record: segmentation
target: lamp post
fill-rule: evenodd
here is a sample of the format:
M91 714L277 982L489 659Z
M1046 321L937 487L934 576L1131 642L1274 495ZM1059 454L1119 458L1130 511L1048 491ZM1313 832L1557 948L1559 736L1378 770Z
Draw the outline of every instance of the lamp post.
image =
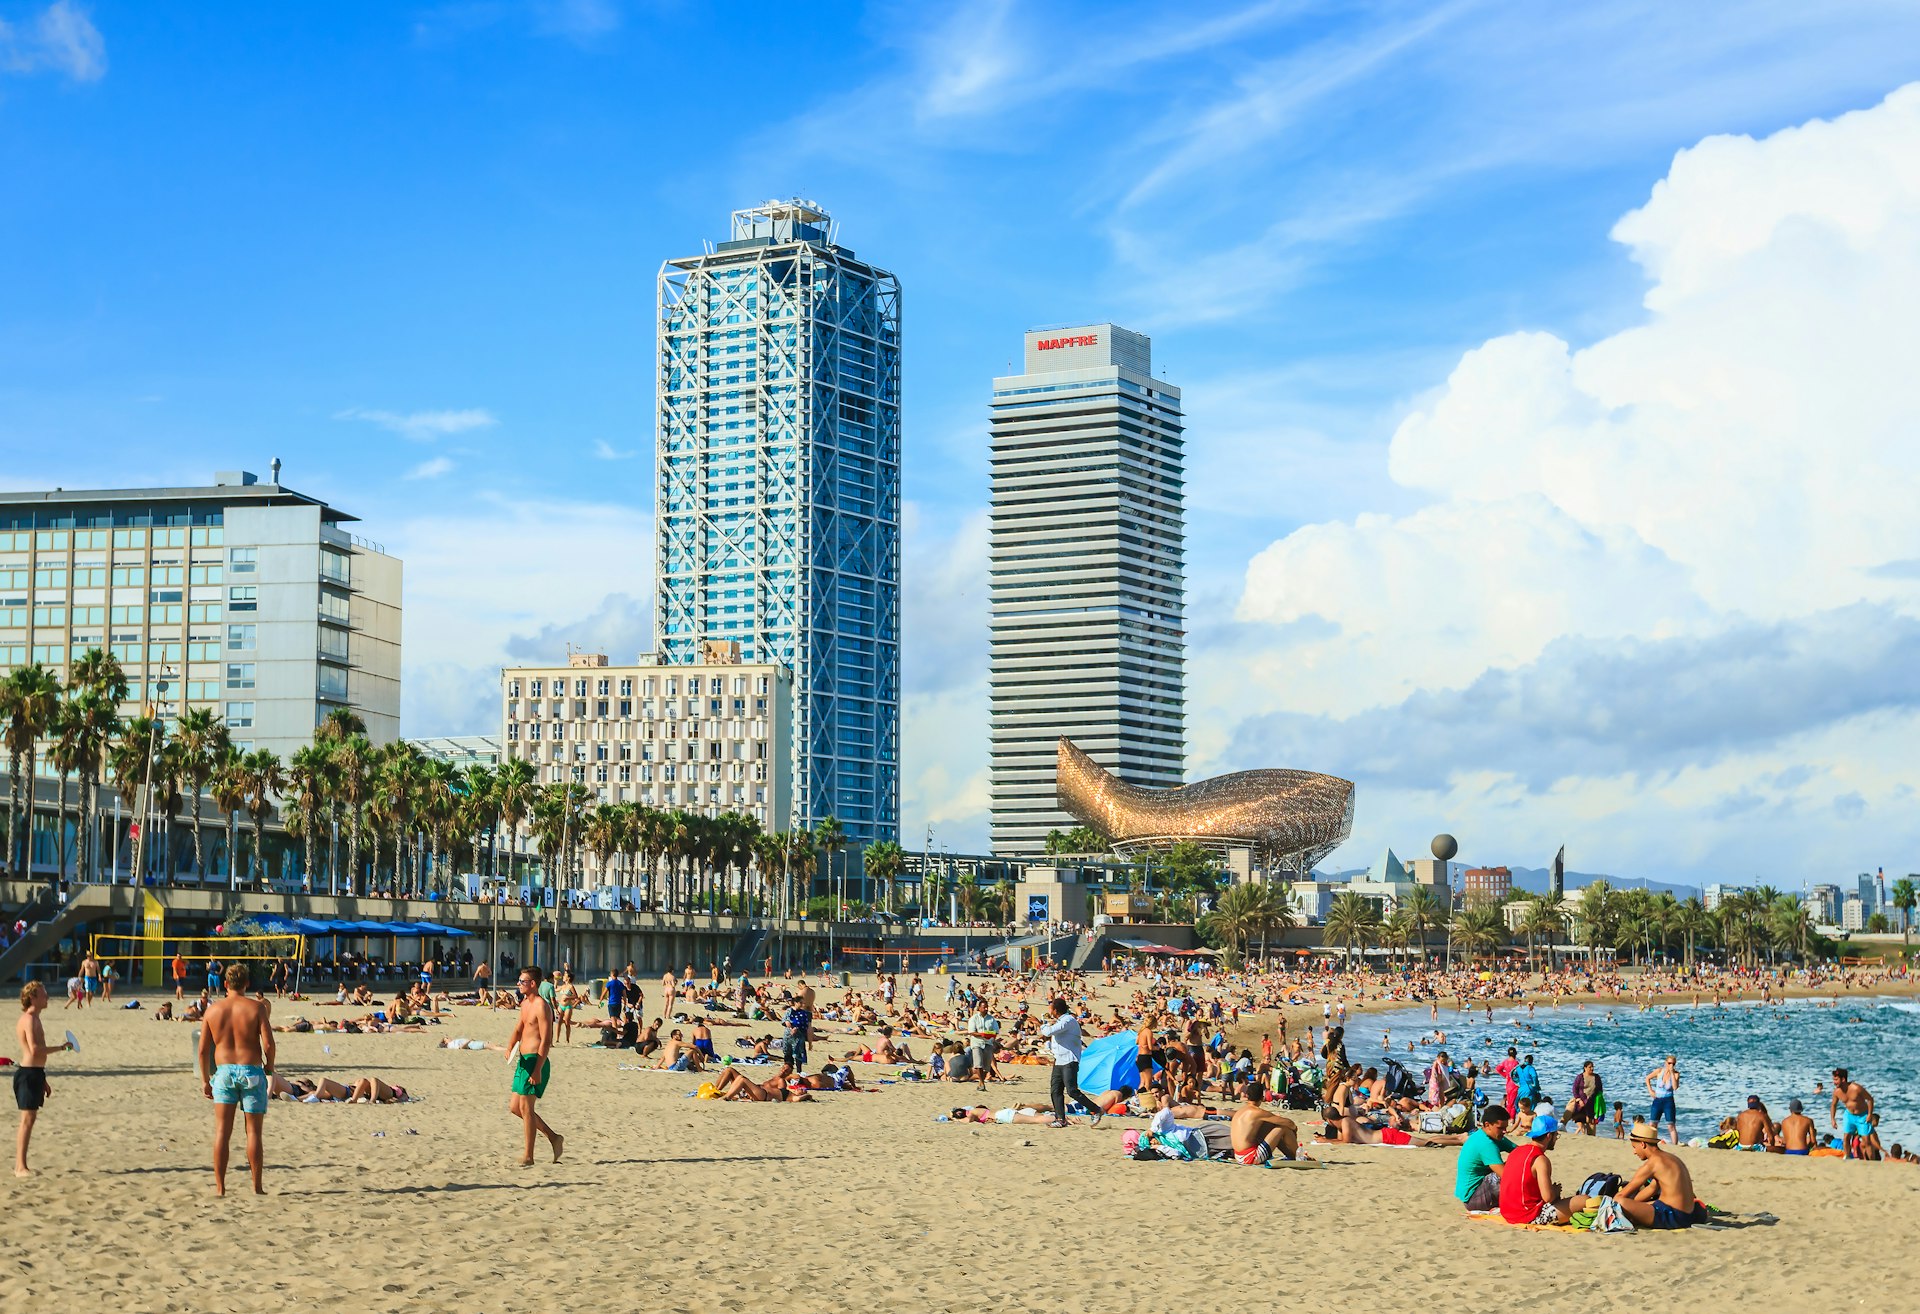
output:
M149 704L149 734L145 751L140 793L135 810L134 828L133 864L130 874L130 884L138 887L144 874L143 864L146 833L150 820L153 758L161 721L172 704L164 700L178 671L171 667L163 666L158 679L153 684L154 701Z

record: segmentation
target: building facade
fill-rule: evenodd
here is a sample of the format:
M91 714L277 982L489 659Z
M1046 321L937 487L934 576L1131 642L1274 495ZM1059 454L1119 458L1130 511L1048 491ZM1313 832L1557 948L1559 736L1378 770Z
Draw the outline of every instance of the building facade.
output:
M1467 906L1481 906L1500 903L1510 895L1513 887L1511 869L1504 866L1467 869L1463 874L1463 897Z
M1068 736L1096 763L1130 785L1171 789L1182 782L1184 758L1184 627L1183 428L1180 391L1152 377L1150 339L1108 323L1026 333L1024 374L994 379L990 413L992 489L990 570L991 846L996 854L1040 854L1048 831L1076 824L1056 800L1056 743Z
M533 763L539 784L583 783L598 803L630 802L662 810L682 809L707 816L733 811L754 818L765 831L785 830L792 823L791 746L793 717L792 676L783 664L742 662L738 644L715 644L694 665L669 664L648 653L632 665L611 665L605 654L574 653L564 663L504 668L501 676L503 755Z
M356 517L281 485L276 461L271 482L261 483L249 472L222 472L210 486L0 494L0 673L36 661L66 680L72 663L92 647L112 652L126 673L130 691L125 713L153 706L171 728L183 711L205 707L224 719L236 744L288 755L311 742L315 725L337 707L358 713L376 744L396 738L400 719L401 562L345 528Z
M667 664L693 665L706 642L738 643L748 663L779 665L792 674L791 775L799 825L837 817L855 844L897 837L899 821L900 289L895 277L837 244L831 218L817 206L794 200L734 212L730 238L699 255L665 262L658 278L655 646Z

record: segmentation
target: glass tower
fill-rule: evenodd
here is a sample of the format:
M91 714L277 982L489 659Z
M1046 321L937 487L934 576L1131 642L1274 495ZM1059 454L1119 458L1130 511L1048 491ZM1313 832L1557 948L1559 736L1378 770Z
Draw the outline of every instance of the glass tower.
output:
M772 821L771 829L837 818L855 845L897 837L899 803L900 291L897 279L837 244L831 217L816 205L795 199L734 212L729 240L663 265L658 280L655 620L657 647L670 664L697 664L705 643L738 642L744 662L775 662L793 672L793 816Z
M1160 788L1182 783L1184 749L1183 510L1183 426L1180 392L1152 376L1149 338L1108 323L1027 333L1024 375L994 379L991 413L990 829L993 853L1008 857L1040 854L1048 831L1078 824L1056 801L1057 740L1065 735L1101 766L1130 784Z

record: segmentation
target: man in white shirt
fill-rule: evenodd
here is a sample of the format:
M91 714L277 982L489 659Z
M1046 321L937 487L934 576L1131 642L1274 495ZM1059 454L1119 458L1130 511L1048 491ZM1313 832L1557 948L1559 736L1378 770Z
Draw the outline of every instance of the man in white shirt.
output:
M1047 1038L1052 1064L1050 1087L1054 1127L1066 1127L1066 1102L1069 1094L1089 1112L1091 1125L1098 1127L1102 1116L1100 1106L1079 1088L1077 1077L1083 1046L1080 1024L1063 999L1056 997L1050 1003L1052 1018L1038 1029Z
M1000 1026L998 1020L988 1012L986 1003L983 999L969 1021L970 1056L973 1073L978 1082L978 1089L984 1092L993 1064L993 1048Z

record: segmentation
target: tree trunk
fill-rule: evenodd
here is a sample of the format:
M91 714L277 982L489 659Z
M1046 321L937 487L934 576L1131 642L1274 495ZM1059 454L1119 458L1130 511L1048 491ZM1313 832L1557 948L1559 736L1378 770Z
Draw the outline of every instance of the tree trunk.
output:
M67 788L67 773L61 770L58 774L58 799L55 815L56 827L55 832L59 878L59 882L63 887L67 882L67 858L65 816Z
M350 827L348 842L348 883L349 892L358 885L360 877L360 857L361 841L360 808L357 802L353 802L351 806Z

